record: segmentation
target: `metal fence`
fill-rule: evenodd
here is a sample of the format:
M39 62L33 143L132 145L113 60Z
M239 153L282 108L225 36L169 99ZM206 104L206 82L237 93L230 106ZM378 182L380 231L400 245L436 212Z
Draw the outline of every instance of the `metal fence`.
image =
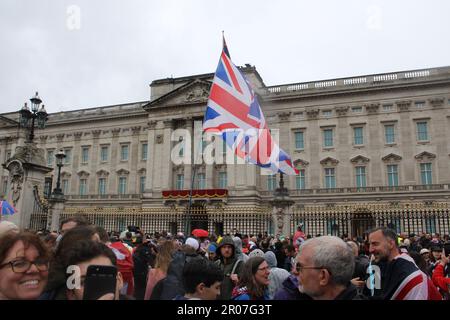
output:
M217 234L224 234L238 232L243 234L274 233L274 229L272 217L272 207L253 207L247 206L235 207L226 206L202 206L194 207L189 211L186 207L180 206L153 208L127 207L123 208L66 208L60 219L76 215L81 215L87 218L90 222L103 227L108 231L124 231L128 225L140 226L143 231L149 233L165 231L174 233L181 231L189 234L193 228L201 228ZM394 206L387 204L376 204L341 206L328 207L323 205L292 209L290 223L290 230L292 235L299 224L303 224L303 231L314 236L319 234L340 236L344 234L351 236L362 236L371 228L381 226L387 226L399 232L410 233L418 233L422 232L446 234L450 234L450 210L447 203L428 205L418 204ZM45 227L46 215L42 214L33 214L31 225L37 230Z
M34 196L34 204L33 211L30 216L29 229L34 231L43 230L47 229L48 209L48 204L39 193L38 187L34 186L33 192Z
M271 211L266 208L252 207L216 207L202 206L191 208L190 212L186 207L139 208L66 208L64 212L60 217L60 221L71 216L78 215L83 216L92 223L103 227L108 231L121 231L125 230L127 226L132 225L139 226L143 232L151 233L164 231L175 233L180 231L190 233L192 229L199 228L206 229L217 234L221 234L232 233L236 231L243 233L252 234L267 232L272 232L272 226Z
M291 221L291 229L293 233L299 224L303 224L303 231L314 236L318 234L325 235L334 235L339 236L346 234L353 236L363 236L370 228L381 226L387 226L397 231L397 233L413 233L417 234L421 232L446 234L450 234L450 211L446 203L432 206L427 206L419 204L415 205L404 205L400 207L391 207L388 205L371 205L360 207L352 208L348 206L341 206L332 208L328 208L324 206L310 207L294 210Z

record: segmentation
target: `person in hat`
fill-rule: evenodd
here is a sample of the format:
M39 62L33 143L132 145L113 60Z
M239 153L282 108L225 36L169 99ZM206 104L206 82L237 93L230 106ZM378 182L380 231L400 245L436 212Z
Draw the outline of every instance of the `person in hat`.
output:
M236 255L236 251L234 242L231 236L224 236L218 247L217 246L216 252L218 259L216 263L221 269L223 273L224 277L221 287L220 300L231 300L232 291L236 284L238 283L243 266L243 261L238 259Z
M427 265L427 269L428 268L431 262L430 261L430 251L428 249L424 248L420 250L420 254L423 258L425 261Z
M2 237L2 236L10 233L10 232L14 233L18 233L19 232L19 228L13 222L7 221L1 221L0 224L0 237Z
M217 244L215 243L210 243L207 249L207 254L208 260L212 261L216 261L217 259L216 251L217 249Z

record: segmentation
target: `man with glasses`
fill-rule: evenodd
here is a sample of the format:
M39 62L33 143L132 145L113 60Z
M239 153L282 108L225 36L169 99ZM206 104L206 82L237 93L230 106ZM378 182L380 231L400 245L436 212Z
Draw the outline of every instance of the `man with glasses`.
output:
M298 272L299 290L302 294L301 299L326 300L347 300L362 299L358 296L356 287L350 283L354 269L354 256L350 247L340 238L333 236L323 236L306 240L299 248L299 253L296 259L296 272Z

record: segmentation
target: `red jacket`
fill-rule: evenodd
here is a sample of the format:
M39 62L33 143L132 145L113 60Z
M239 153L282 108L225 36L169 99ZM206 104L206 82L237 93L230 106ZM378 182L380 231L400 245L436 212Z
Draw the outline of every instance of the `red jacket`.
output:
M433 272L432 277L433 282L438 288L447 293L449 292L449 288L448 285L450 285L450 278L445 277L444 272L444 266L440 263L438 263L435 268Z

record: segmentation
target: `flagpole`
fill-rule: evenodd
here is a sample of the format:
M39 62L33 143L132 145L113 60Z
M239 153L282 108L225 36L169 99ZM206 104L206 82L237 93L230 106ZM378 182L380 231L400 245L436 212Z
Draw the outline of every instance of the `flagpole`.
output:
M195 153L195 120L194 123L194 138L193 136L194 144L194 156L193 160L191 173L192 173L190 189L189 194L188 215L186 223L186 237L188 237L190 233L190 220L191 216L192 202L193 192L197 167L196 161L202 148L202 137L200 140L200 146L197 150L197 153Z

